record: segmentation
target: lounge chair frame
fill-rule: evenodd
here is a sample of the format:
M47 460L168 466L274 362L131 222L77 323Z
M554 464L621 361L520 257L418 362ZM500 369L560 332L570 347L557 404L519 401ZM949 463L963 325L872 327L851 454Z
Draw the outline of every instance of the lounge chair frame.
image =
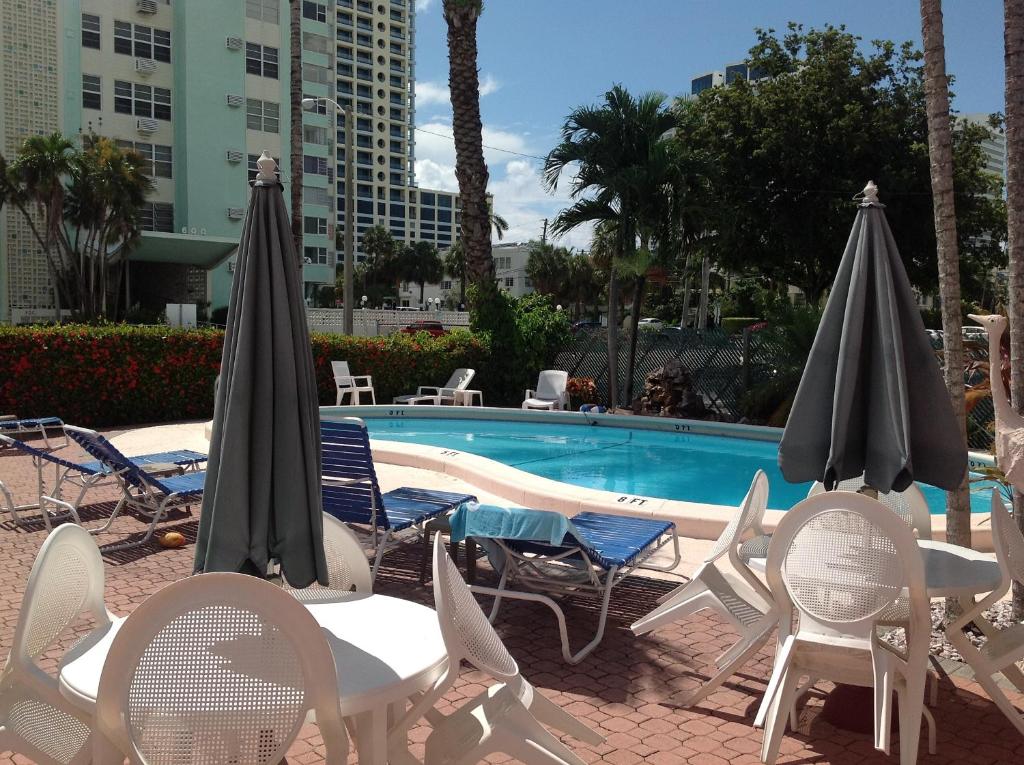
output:
M46 428L63 429L64 425L63 421L57 417L44 417L40 418L7 419L0 421L0 434L11 435L36 434L42 438L47 450L63 448L68 446L67 434L64 434L64 443L55 447L50 442Z

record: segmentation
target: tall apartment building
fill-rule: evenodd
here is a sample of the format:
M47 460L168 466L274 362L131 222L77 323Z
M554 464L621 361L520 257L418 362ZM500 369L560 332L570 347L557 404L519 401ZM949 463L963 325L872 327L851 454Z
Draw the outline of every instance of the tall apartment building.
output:
M724 71L711 71L695 77L691 79L691 96L695 96L707 89L721 85L727 85L739 79L756 80L763 77L763 72L745 62L739 62L725 65Z
M266 149L278 160L283 180L289 182L289 3L285 0L190 1L181 0L0 0L0 152L11 158L27 137L59 130L72 138L94 132L133 147L151 162L155 189L142 215L145 229L140 246L131 254L130 285L133 303L208 302L213 309L227 304L234 259L257 155ZM302 2L303 96L332 98L355 109L356 237L372 225L385 225L401 241L427 240L444 249L456 240L459 221L458 194L417 188L414 176L414 100L413 71L415 0L337 0L327 3ZM324 102L303 116L304 281L307 295L335 281L335 236L343 234L345 141L343 116ZM15 210L0 213L0 322L52 318L54 297L44 259Z

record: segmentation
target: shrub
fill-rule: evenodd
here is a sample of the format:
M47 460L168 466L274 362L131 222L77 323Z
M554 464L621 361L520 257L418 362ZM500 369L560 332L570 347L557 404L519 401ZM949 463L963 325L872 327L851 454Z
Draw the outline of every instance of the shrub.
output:
M14 413L24 417L57 415L67 422L91 427L211 418L214 380L219 372L224 332L213 329L174 329L166 327L65 325L41 327L0 327L0 359L4 359L5 375L0 381L0 413ZM396 395L414 391L418 385L443 384L454 369L464 366L480 370L489 362L487 344L463 330L442 337L395 335L375 339L315 333L311 338L320 403L333 405L336 399L330 360L347 360L354 374L372 374L378 402L387 403Z
M726 333L731 334L740 331L746 327L759 322L760 318L746 317L725 317L721 319L721 327Z

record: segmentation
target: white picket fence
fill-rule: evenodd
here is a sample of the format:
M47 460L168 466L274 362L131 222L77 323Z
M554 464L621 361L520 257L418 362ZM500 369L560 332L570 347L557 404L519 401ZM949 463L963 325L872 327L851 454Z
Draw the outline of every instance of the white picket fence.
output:
M390 334L416 321L438 321L445 329L459 327L467 328L469 324L469 313L457 311L407 311L376 309L354 309L353 314L353 334L359 336L380 336ZM342 334L344 330L343 316L345 311L338 309L307 308L307 321L310 331Z

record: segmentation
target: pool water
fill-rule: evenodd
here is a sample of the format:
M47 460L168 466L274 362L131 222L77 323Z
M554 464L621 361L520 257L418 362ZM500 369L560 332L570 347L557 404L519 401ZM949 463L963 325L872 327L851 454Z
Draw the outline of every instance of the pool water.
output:
M765 470L770 482L769 508L785 510L805 497L811 484L790 484L783 479L777 464L777 443L742 438L570 424L485 420L402 417L365 419L371 437L463 451L486 457L533 474L577 486L614 492L720 505L739 505L757 468ZM945 491L922 485L933 514L945 513ZM972 512L987 512L991 494L986 490L972 493Z

